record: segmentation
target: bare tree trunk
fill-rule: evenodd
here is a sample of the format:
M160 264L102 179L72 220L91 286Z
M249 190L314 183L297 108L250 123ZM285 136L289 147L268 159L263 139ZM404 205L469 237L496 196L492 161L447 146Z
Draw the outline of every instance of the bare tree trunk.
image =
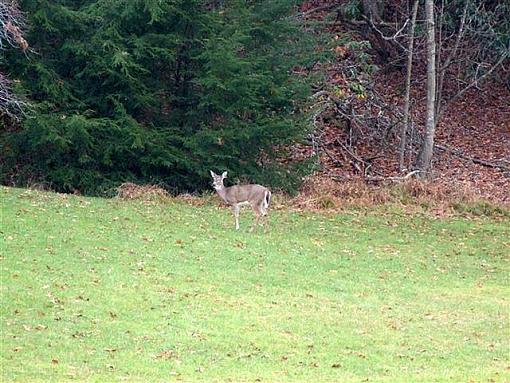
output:
M399 161L399 170L403 171L404 167L406 144L406 136L409 124L410 95L411 82L414 39L414 35L417 15L419 0L415 0L413 6L411 24L409 28L408 54L407 59L406 93L405 94L404 120L400 130L400 138Z
M433 0L425 0L425 7L427 30L427 107L426 126L424 138L418 156L415 167L419 170L422 177L429 172L431 164L433 153L435 129L435 124L436 120L435 115L436 78L436 69L435 60L436 56L435 33L434 6Z
M381 32L377 29L376 25L382 24L382 18L384 11L384 0L362 0L364 18L369 22L362 29L366 39L369 41L372 47L376 52L381 62L385 63L389 62L390 58L392 55L393 48L391 43L385 39ZM371 34L370 31L376 32Z
M371 20L375 23L377 23L382 20L381 19L381 14L383 10L384 6L384 0L363 0L363 7L365 15Z

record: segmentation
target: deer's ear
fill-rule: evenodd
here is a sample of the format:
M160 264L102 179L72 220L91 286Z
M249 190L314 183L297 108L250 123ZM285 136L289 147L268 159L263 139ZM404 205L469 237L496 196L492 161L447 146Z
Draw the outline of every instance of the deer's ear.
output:
M212 177L216 176L216 174L211 170L210 169L210 173Z
M223 171L222 178L226 178L227 176L227 171L225 171L224 173Z

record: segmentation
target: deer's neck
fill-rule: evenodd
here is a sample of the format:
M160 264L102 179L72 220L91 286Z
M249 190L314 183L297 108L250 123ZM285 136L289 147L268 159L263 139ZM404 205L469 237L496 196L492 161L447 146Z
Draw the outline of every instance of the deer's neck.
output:
M223 187L219 189L216 189L217 194L228 204L230 204L229 203L226 196L226 189L223 185Z

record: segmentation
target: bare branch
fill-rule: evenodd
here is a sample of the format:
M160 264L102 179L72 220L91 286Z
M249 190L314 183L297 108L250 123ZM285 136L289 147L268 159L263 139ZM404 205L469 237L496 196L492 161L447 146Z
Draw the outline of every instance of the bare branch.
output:
M441 103L444 80L445 75L446 71L451 64L454 57L455 57L459 47L460 42L464 35L464 28L466 20L467 15L468 3L470 2L466 1L464 7L462 17L460 23L459 30L457 34L453 49L451 49L449 54L446 59L444 63L439 70L438 77L438 82L436 94L436 120L438 120L441 113ZM440 42L439 46L439 50L443 49ZM440 65L440 62L437 63Z
M376 32L378 32L381 37L382 38L387 41L396 41L396 40L401 34L405 29L410 20L411 19L406 19L404 23L401 28L396 31L393 36L385 36L383 32L377 28L376 24L370 19L363 15L364 16L362 16Z
M324 11L329 11L336 7L338 7L338 4L332 3L334 4L329 4L321 6L319 6L297 14L297 18L298 17L304 18L314 13Z
M25 51L29 46L23 35L26 25L24 16L20 10L16 0L2 0L0 3L0 50L4 48L4 41L9 45L15 47L19 47ZM0 72L0 114L17 120L22 114L27 104L14 95L12 91L11 83L5 75Z
M0 71L0 114L4 114L11 118L18 120L21 115L28 105L23 101L18 98L12 94L10 81Z
M29 47L29 46L23 35L26 25L24 16L20 10L16 0L4 0L0 2L0 49L3 48L4 41L11 46L17 46L25 50Z
M478 83L482 81L493 73L495 69L499 67L509 56L509 51L506 51L500 58L486 73L479 77L475 77L475 79L447 101L444 106L444 107L439 110L439 112L436 116L436 121L439 121L440 118L449 105L459 98L469 90L474 87L478 85ZM479 69L477 68L477 74Z

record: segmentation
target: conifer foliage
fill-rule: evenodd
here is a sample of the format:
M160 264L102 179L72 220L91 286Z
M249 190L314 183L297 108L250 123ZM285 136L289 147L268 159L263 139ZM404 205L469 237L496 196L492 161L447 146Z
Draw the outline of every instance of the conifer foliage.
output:
M303 108L309 93L307 77L292 74L293 67L310 61L311 40L293 16L295 2L287 0L209 0L59 0L24 0L19 3L29 23L27 38L34 52L27 54L13 49L3 52L7 73L18 85L18 90L32 102L32 111L20 124L1 131L0 182L21 185L41 181L60 191L100 194L122 182L159 183L176 190L198 190L208 186L208 170L229 170L231 174L285 189L292 189L301 173L293 168L306 165L275 160L283 153L274 151L302 138L304 131Z

